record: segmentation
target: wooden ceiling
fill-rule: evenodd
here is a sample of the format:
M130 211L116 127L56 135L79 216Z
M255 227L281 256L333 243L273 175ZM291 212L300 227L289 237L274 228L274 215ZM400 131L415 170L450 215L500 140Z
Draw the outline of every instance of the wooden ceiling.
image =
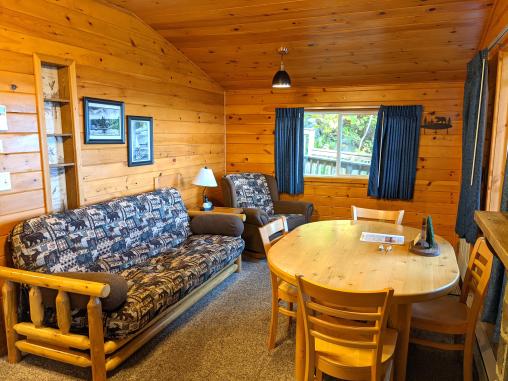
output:
M289 47L289 55L285 58L286 68L295 86L320 86L421 81L457 80L464 79L466 65L478 47L484 24L495 0L233 0L109 0L132 11L166 38L226 89L271 87L271 80L279 65L278 47L282 45Z

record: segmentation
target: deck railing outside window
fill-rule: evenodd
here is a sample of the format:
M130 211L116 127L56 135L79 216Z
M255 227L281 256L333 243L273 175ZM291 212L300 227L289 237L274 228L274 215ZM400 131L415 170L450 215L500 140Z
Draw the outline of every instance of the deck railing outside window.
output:
M374 111L309 111L305 113L305 119L304 174L308 176L368 176L370 167L374 133L378 114Z

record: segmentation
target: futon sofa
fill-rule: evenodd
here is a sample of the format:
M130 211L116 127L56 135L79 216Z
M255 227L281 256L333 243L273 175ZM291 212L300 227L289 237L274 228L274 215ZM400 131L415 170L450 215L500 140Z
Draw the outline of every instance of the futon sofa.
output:
M309 202L298 201L280 200L277 184L276 180L274 176L258 173L238 173L223 176L222 181L222 188L225 206L243 208L246 218L245 226L243 236L248 251L259 254L261 256L266 255L261 237L259 232L259 228L276 219L285 216L289 231L303 224L310 222L313 212L313 204Z
M91 366L94 381L106 379L106 372L115 368L137 349L218 284L240 268L244 242L240 236L243 230L242 220L234 216L209 215L196 217L191 222L177 189L165 188L153 192L120 198L103 203L61 213L33 218L18 224L8 238L14 268L0 267L0 280L4 280L3 300L9 362L20 361L20 351L39 355L80 366ZM101 310L101 300L107 306L107 298L116 292L115 283L90 281L90 274L108 274L126 281L126 296L120 306L110 311ZM57 296L52 306L46 303L48 287ZM76 301L79 296L89 302L80 307ZM84 278L68 277L69 273ZM224 234L218 234L223 226Z

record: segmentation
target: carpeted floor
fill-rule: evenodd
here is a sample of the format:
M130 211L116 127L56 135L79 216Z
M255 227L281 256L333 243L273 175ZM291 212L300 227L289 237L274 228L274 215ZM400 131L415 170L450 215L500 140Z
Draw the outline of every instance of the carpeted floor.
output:
M266 350L266 343L270 313L270 285L265 261L253 262L244 261L244 270L239 274L234 274L146 345L109 376L109 380L161 380L198 381L271 380L276 381L293 380L293 362L294 338L286 339L285 319L281 319L280 344L271 354ZM447 381L462 380L460 354L440 352L411 346L408 362L408 381ZM25 357L19 364L12 365L0 358L0 380L35 380L40 381L86 379L90 377L90 371L30 355Z

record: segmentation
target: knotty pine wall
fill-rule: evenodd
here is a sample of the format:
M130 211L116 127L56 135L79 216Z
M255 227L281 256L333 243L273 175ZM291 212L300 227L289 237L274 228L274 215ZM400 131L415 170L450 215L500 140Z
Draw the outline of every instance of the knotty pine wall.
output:
M350 205L372 208L402 209L406 211L404 224L420 227L422 217L432 214L437 234L444 236L453 243L457 242L454 230L460 188L461 164L461 142L463 82L442 83L419 83L399 85L383 85L336 88L295 88L287 90L234 90L226 92L226 172L256 171L274 174L274 107L338 108L352 108L388 105L422 104L427 118L433 113L452 118L453 127L447 132L422 131L420 144L416 186L414 200L408 202L396 201L382 201L367 197L367 178L306 178L304 194L293 198L314 202L315 208L314 220L351 218Z
M202 165L210 166L218 177L224 173L224 93L222 89L164 39L141 21L127 12L94 0L3 0L0 12L0 103L7 106L9 131L0 133L4 151L0 154L0 171L11 172L12 191L0 192L0 265L5 263L4 246L7 234L17 221L45 212L36 112L34 74L32 56L34 52L76 60L78 93L82 113L81 97L86 96L124 101L126 115L154 116L155 165L127 167L127 145L81 145L83 189L86 204L93 203L118 196L152 190L154 186L153 178L161 174L180 174L182 194L188 207L200 201L201 190L189 183ZM18 86L13 91L11 84Z

